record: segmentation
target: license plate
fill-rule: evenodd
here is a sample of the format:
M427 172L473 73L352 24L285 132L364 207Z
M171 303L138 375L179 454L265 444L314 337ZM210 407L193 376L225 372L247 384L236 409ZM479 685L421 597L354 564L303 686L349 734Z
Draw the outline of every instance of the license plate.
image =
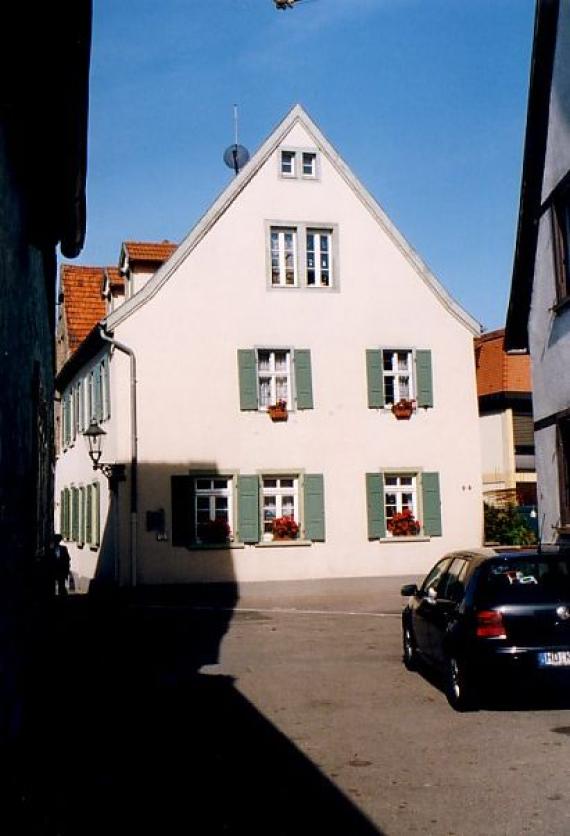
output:
M556 651L542 652L538 654L539 667L570 667L570 651Z

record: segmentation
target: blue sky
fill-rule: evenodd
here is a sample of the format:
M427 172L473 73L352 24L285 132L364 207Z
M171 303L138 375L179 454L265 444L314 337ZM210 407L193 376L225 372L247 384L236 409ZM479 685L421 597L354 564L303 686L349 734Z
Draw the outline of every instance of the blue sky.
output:
M90 106L87 241L77 264L117 264L121 240L181 240L234 175L222 163L223 150L233 141L233 103L240 105L240 141L253 152L296 102L300 102L405 236L456 299L489 330L503 325L508 297L517 214L535 0L303 0L291 11L277 12L269 0L141 0L94 0Z

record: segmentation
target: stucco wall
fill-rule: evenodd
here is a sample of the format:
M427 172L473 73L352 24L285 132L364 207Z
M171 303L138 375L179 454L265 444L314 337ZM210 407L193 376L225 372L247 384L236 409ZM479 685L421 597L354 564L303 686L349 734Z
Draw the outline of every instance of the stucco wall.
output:
M570 40L570 0L560 0L557 35L557 39L550 104L549 127L543 184L542 197L543 203L570 168L570 145L568 138L570 127L570 51L568 47Z
M512 423L512 409L487 414L480 417L480 429L483 481L483 490L495 490L515 487L515 468Z

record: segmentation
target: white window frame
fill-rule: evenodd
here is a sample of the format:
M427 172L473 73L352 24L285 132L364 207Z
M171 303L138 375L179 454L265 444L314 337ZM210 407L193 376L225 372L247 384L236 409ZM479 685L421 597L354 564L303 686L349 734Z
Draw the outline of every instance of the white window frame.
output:
M281 176L288 179L297 177L297 153L295 150L285 149L281 149L280 156L280 172ZM287 160L290 164L290 169L288 172L286 164Z
M298 231L296 227L292 226L275 226L270 227L270 241L271 283L273 287L298 287ZM288 253L286 245L286 236L292 235L293 280L292 282L287 281L287 267L286 260ZM274 257L277 256L277 265L274 264ZM273 247L276 238L277 248ZM273 273L276 265L277 273Z
M273 540L273 532L265 530L266 522L270 525L272 520L283 516L283 501L285 497L293 496L293 518L299 526L299 537L301 529L300 508L300 477L298 473L282 473L278 474L264 473L261 476L261 541L265 542ZM265 498L275 498L275 516L270 520L266 520L265 513ZM265 484L268 480L273 480L277 483L274 487L270 487ZM285 486L280 483L285 480L293 482L293 486Z
M293 406L292 372L293 364L292 360L293 350L288 347L262 347L256 349L256 362L258 401L260 411L267 411L268 407L276 404L278 400L282 399L286 401L287 409L291 410ZM276 366L276 354L284 353L286 357L286 368L278 370ZM262 379L269 379L269 398L267 402L263 396ZM269 368L261 370L260 354L269 354ZM277 378L285 378L285 393L278 391Z
M317 175L317 152L305 150L300 152L301 160L301 177L308 179L316 179ZM306 172L306 163L310 162L310 170Z
M230 530L230 540L232 540L234 535L233 515L234 511L234 477L221 474L193 474L193 507L192 511L194 524L195 540L197 544L203 544L198 535L199 524L198 517L198 498L202 498L207 497L209 501L209 519L213 521L216 517L216 499L222 497L227 499L227 520ZM223 488L215 486L215 482L220 482L225 480L226 486ZM199 487L199 482L209 482L209 487Z
M303 290L326 292L336 292L340 291L339 244L339 231L338 224L322 222L296 221L276 219L277 220L265 220L266 240L267 286L269 290L293 292ZM326 236L328 247L328 260L329 284L324 284L322 279L321 252L322 240L314 241L318 246L315 252L315 283L308 284L308 263L307 240L308 235L319 236ZM285 233L293 234L293 283L286 284L285 259ZM276 274L274 281L274 255ZM279 236L276 243L273 239L275 235Z
M394 349L382 349L382 375L384 399L386 407L390 407L403 398L414 401L415 397L414 362L415 357L413 349L406 348ZM405 370L400 370L398 367L399 355L406 354L407 366ZM387 394L387 381L391 379L393 382L393 400L389 400ZM385 357L391 355L392 370L385 370ZM402 382L401 378L408 377L408 393L405 392L405 386Z
M305 233L305 279L307 287L312 288L328 288L332 287L334 283L333 264L333 233L331 229L318 227L307 227ZM328 281L323 281L323 272L322 259L325 254L328 258ZM313 252L314 264L312 268L309 267L309 253ZM313 248L309 251L309 236L313 236ZM309 281L309 273L311 269L314 272L314 281ZM322 249L322 241L323 237L327 242L327 249Z
M383 502L386 526L386 537L393 537L392 533L388 529L388 522L391 517L388 513L388 507L396 507L394 513L402 513L403 510L410 507L407 503L404 506L404 495L411 495L411 507L412 512L415 520L419 520L419 507L420 485L421 474L417 471L412 471L401 470L393 471L383 472L384 486ZM391 502L388 506L387 497L391 494L395 495L395 506ZM402 479L411 479L411 485L403 484ZM396 485L389 485L387 480L396 480Z

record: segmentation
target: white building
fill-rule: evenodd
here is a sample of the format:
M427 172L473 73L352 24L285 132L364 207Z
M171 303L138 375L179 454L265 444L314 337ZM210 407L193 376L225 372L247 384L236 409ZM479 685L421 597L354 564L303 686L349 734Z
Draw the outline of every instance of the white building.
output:
M482 544L481 471L473 344L479 325L453 300L396 229L301 107L296 105L166 262L107 316L63 366L57 378L65 406L65 446L56 465L59 509L77 577L142 584L235 580L242 581L415 574L424 571L445 551ZM93 471L81 433L94 417L104 431L102 461L126 465L127 479L110 492L101 471ZM300 528L292 539L276 539L273 519L292 515ZM417 522L415 534L394 536L392 517L407 510ZM397 420L391 406L402 398L413 401L411 417ZM288 420L272 421L267 406L285 400Z
M563 0L538 0L532 60L517 239L505 341L507 350L529 350L532 364L534 421L539 514L543 542L556 542L570 535L570 172L570 1Z

